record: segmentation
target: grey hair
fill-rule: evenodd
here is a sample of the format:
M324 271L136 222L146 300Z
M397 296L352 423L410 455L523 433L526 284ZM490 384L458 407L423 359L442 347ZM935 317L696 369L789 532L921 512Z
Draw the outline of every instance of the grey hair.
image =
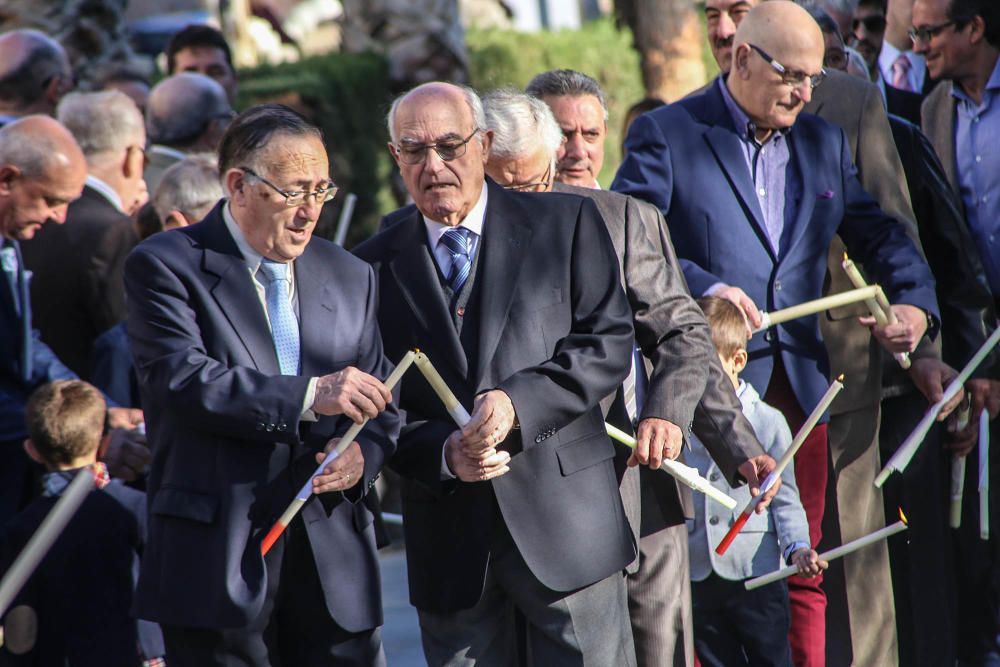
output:
M192 218L197 216L202 209L215 203L224 196L216 158L209 154L193 154L174 164L165 171L152 197L152 204L162 222L172 210L178 210Z
M65 151L49 133L36 133L23 130L23 119L3 126L0 130L0 166L9 165L17 167L25 178L32 179L42 176L57 160Z
M476 128L482 130L487 129L487 122L482 101L476 91L470 87L457 84L451 84L459 88L462 92L471 114ZM386 118L387 126L392 144L396 144L398 139L395 128L395 118L398 108L404 99L410 94L411 90L400 95L393 101ZM477 136L481 144L483 140L481 134Z
M226 92L218 82L204 75L184 71L164 79L151 90L146 109L146 123L150 142L175 147L181 147L194 144L208 128L212 120L231 112Z
M70 93L61 100L57 108L57 118L73 135L87 159L100 154L120 150L137 143L144 147L145 128L142 115L131 98L117 90L87 93Z
M554 158L563 140L563 134L548 105L539 99L514 89L501 89L488 93L483 100L485 109L487 126L494 132L491 155L503 159L515 159L530 155L540 149L545 149L547 157Z
M580 96L591 95L597 98L603 108L605 123L608 119L608 105L604 93L596 79L578 71L566 69L548 71L537 75L526 86L525 93L537 98L571 96Z

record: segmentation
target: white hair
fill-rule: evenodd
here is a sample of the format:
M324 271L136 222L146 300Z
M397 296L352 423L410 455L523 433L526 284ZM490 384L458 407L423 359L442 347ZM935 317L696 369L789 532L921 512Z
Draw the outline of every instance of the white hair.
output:
M454 85L461 90L473 118L474 125L476 129L483 130L487 129L487 124L482 102L477 92L470 87L456 84L450 84ZM410 94L411 90L397 97L392 103L386 119L388 129L392 143L396 144L398 139L395 127L395 118L397 110L402 101ZM482 134L477 137L482 145Z
M57 108L57 118L72 133L89 163L92 157L109 152L123 150L129 146L138 144L145 147L145 128L142 115L131 98L116 90L88 93L70 93L61 100Z
M152 204L161 221L165 221L171 211L178 210L192 218L200 218L204 209L215 204L224 196L216 159L211 154L194 154L186 157L166 170L152 197Z
M544 150L547 158L554 158L563 140L563 133L548 105L540 99L514 89L500 89L485 95L483 102L485 109L487 127L494 132L491 155L504 160L516 159L533 155L540 149Z

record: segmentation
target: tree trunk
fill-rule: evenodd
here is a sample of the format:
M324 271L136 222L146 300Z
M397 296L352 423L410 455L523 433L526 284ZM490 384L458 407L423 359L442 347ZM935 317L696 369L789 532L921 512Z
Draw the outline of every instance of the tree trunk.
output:
M703 43L705 39L693 0L616 0L616 12L619 22L630 27L633 33L634 45L639 54L643 83L649 96L658 97L669 102L681 98L705 83L707 74L702 56Z

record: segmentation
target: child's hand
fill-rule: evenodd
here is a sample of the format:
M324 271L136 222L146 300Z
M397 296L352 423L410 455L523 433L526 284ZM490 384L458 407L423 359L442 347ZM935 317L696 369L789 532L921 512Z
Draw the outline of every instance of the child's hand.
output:
M819 574L824 570L828 568L828 562L820 559L818 553L812 549L805 548L795 551L792 555L792 562L798 569L798 575L805 577L813 577Z

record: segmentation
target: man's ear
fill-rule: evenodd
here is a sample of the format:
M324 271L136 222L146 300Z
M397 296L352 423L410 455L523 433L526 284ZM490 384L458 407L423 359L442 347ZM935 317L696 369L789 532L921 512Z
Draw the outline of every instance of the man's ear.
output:
M969 34L970 43L975 45L981 43L985 38L985 24L981 16L976 15L969 22L970 31Z
M241 169L231 168L226 173L223 180L225 186L225 190L229 195L230 199L234 202L242 205L246 201L248 185L245 172Z
M396 147L392 142L387 142L387 147L397 167L401 167L400 163L399 158Z
M47 464L41 456L36 447L32 439L29 438L24 440L23 445L24 450L32 460L39 464L43 465Z
M186 217L183 213L176 209L174 209L168 214L163 222L164 231L188 226L191 222Z
M20 177L22 173L20 169L13 165L4 165L0 167L0 195L8 194L14 181L15 181Z
M489 157L494 135L492 130L487 129L482 132L482 142L484 165Z
M733 56L733 70L737 71L739 76L744 80L749 79L749 59L751 48L746 44L739 44L734 51Z

